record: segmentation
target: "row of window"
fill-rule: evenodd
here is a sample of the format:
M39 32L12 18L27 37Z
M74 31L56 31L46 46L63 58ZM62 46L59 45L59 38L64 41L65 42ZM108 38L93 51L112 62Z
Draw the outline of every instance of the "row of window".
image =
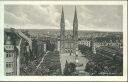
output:
M10 73L6 73L6 76L14 75L14 72L8 72Z
M14 57L14 53L12 52L6 52L6 57Z
M79 44L89 46L90 48L90 42L79 42Z
M14 49L14 46L12 45L6 45L5 48L8 49Z
M13 66L13 62L6 62L6 68L12 68Z

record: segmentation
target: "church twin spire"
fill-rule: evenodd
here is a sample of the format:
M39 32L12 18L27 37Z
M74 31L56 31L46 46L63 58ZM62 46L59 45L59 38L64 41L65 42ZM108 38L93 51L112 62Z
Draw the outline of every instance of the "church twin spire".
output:
M75 5L75 10L73 23L73 34L74 36L74 32L75 34L78 29L78 23L77 12L76 7ZM64 15L63 6L62 6L61 19L60 25L61 29L64 29L65 31L65 20Z
M65 38L65 21L63 7L62 8L61 17L60 28L61 26L60 31L60 53L64 53L67 48L66 49L66 45L71 46L73 44L72 48L73 47L74 48L69 50L71 54L71 51L75 53L78 48L77 42L78 40L78 23L77 14L76 7L75 5L75 10L73 24L73 32L72 43L68 44L70 43L67 44L66 42L67 42ZM73 50L74 51L72 51L72 50Z

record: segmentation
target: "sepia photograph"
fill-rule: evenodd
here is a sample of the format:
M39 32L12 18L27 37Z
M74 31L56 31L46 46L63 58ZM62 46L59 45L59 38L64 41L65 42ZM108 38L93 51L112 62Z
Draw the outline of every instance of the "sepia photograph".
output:
M123 76L123 18L123 5L5 5L4 8L4 74L7 76Z

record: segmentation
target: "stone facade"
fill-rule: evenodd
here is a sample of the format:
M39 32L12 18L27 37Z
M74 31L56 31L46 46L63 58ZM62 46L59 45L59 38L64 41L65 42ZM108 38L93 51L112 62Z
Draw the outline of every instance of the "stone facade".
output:
M31 41L30 39L29 41L26 39L28 39L27 36L26 36L23 34L19 32L18 32L14 29L5 29L4 34L4 53L5 57L4 55L5 62L4 60L5 65L4 63L5 71L5 75L9 76L16 75L21 75L21 70L20 70L23 63L29 60L27 59L29 58L24 57L26 56L30 56L31 50L31 46L32 48L31 44L30 46L31 42L28 42Z
M61 54L66 53L71 53L76 54L76 52L78 49L78 24L77 13L76 8L75 6L75 11L73 23L73 32L67 35L65 33L65 25L64 12L62 7L62 11L61 17L60 28L61 26L60 31L60 50L59 50Z

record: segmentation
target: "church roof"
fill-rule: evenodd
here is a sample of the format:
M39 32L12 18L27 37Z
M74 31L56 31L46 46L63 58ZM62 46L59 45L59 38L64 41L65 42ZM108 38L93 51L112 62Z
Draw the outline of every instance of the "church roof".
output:
M14 30L12 28L10 29L6 29L8 28L4 29L4 44L7 45L14 45L15 44L14 39L17 38L15 32L14 34Z

